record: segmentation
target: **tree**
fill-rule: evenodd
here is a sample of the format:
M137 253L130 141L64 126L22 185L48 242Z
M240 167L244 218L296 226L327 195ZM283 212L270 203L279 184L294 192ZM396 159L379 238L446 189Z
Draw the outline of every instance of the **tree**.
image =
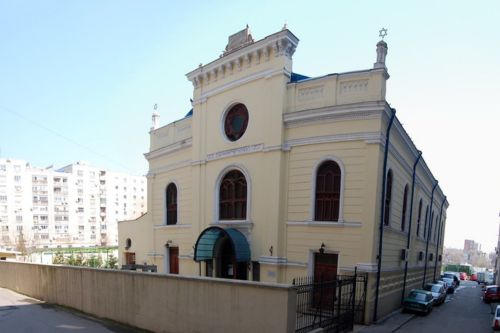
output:
M86 262L86 266L97 268L101 267L103 263L101 257L99 256L92 255Z
M22 256L27 254L26 242L22 230L20 230L18 235L16 245L16 251L20 252Z
M65 259L63 253L58 251L53 258L52 263L55 264L65 264Z
M117 262L118 264L118 259L112 254L110 254L108 258L108 259L105 264L105 268L116 269L118 268Z

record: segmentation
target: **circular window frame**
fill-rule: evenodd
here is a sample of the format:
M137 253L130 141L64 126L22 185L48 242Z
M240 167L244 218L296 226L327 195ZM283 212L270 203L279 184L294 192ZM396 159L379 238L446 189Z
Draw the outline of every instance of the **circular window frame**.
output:
M230 142L235 142L241 139L245 134L248 128L249 118L249 114L248 109L245 104L237 102L233 104L224 112L222 120L222 132L225 138ZM228 130L230 119L231 118L237 115L242 112L244 112L245 119L241 129L236 133L232 132L230 129ZM233 116L230 114L234 112Z

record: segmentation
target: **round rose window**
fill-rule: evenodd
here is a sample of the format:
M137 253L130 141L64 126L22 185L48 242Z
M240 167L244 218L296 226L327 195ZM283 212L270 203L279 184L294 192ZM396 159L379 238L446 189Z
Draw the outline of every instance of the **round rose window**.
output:
M248 123L248 111L244 104L235 104L227 113L224 122L224 130L227 137L230 141L235 141L242 137L246 130Z

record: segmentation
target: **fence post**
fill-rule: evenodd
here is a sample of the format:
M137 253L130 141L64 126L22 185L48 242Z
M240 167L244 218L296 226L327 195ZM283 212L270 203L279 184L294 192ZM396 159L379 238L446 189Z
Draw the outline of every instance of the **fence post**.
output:
M343 323L340 323L344 321L343 320L341 317L341 306L342 300L341 295L342 297L342 291L343 281L342 279L338 279L334 282L337 284L338 283L339 285L337 289L338 289L337 308L337 312L338 322L336 330L338 332Z

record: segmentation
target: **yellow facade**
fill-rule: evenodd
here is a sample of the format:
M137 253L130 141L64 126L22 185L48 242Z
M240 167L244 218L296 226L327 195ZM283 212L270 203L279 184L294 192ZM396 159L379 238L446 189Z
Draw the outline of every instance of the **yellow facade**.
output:
M187 74L194 87L192 115L166 126L152 129L150 133L150 151L145 155L149 163L148 184L148 214L134 221L124 221L119 224L120 261L124 265L126 252L135 253L136 263L156 265L159 272L170 273L169 250L178 247L179 273L185 275L205 275L207 261L195 262L195 247L204 230L213 226L238 230L247 239L250 250L247 278L270 282L290 282L296 277L315 274L314 258L323 244L323 252L338 255L337 274L351 274L354 269L368 276L367 321L374 305L382 202L384 152L387 141L386 132L392 112L385 98L386 81L389 77L385 64L385 54L379 53L374 68L313 78L296 77L292 72L292 57L299 40L286 29L255 42L246 29L231 37L226 52L218 59ZM407 248L410 208L410 197L408 192L404 231L401 227L403 211L403 190L406 185L412 188L413 165L419 152L396 117L391 128L387 167L394 174L388 225L383 227L383 235L379 290L379 314L386 314L399 305L405 262L401 257L402 250ZM419 260L420 250L436 256L441 255L447 204L442 190L437 186L432 196L434 178L422 158L418 165L415 177L411 239L408 254L408 270L407 289L422 284L422 270L426 270L426 279L432 279L436 261ZM338 220L326 222L315 221L316 174L324 161L334 161L341 170ZM245 219L225 220L220 218L220 181L232 169L243 173L247 183L246 215ZM432 235L429 243L415 233L420 198L424 209L432 202L436 223L443 221L439 241ZM248 111L248 126L242 137L235 141L228 140L224 126L228 111L237 103L244 104ZM166 187L173 182L177 189L177 224L167 226ZM257 266L261 274L253 274Z

